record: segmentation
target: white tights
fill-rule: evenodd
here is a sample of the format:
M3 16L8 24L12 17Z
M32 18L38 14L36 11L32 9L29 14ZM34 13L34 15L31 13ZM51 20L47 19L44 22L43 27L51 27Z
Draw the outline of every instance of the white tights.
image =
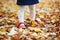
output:
M24 22L24 6L19 6L18 16L19 22ZM35 20L36 10L35 9L35 5L31 5L29 6L30 10L30 18L31 20Z

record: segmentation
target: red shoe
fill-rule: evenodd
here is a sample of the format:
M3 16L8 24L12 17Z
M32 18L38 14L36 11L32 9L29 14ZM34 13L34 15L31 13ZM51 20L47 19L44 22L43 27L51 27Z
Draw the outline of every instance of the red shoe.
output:
M21 28L25 29L26 27L24 24L24 22L22 22L17 26L20 28Z

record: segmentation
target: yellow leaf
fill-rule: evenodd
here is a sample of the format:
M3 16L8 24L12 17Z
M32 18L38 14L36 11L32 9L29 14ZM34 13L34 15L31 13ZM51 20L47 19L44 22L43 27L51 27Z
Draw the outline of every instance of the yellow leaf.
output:
M35 26L35 23L37 22L33 21L32 20L32 24L31 22L32 26Z

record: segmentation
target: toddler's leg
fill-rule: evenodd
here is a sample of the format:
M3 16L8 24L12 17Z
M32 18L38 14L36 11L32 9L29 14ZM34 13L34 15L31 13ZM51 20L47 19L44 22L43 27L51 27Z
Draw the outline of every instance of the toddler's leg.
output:
M19 28L26 28L24 24L24 6L19 6L18 17L20 24L19 23Z
M31 26L33 26L37 25L37 22L35 21L36 11L36 7L35 9L36 6L35 5L31 5L30 7L29 5L30 11L30 16L31 22Z
M36 10L35 5L31 5L29 6L30 10L30 18L31 20L35 20L36 12Z
M24 22L24 6L19 6L18 16L19 22Z

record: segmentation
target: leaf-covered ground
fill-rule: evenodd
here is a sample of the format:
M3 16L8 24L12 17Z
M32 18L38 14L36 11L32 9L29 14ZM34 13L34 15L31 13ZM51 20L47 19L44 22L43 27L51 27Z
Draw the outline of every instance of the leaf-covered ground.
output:
M37 14L36 15L36 19L34 23L33 21L32 25L29 18L29 13L28 9L29 11L28 7L26 7L27 11L25 11L25 24L27 28L25 29L19 29L17 25L18 25L19 21L18 23L17 11L18 11L17 5L10 2L7 2L3 3L5 2L0 2L0 40L60 40L60 1L58 0L44 0L46 1L43 0L41 1L40 2L40 3L36 5L36 10ZM13 5L10 5L11 4ZM12 12L12 10L13 10L13 11ZM27 19L27 17L28 17L28 18ZM35 25L34 26L34 24L35 24Z

